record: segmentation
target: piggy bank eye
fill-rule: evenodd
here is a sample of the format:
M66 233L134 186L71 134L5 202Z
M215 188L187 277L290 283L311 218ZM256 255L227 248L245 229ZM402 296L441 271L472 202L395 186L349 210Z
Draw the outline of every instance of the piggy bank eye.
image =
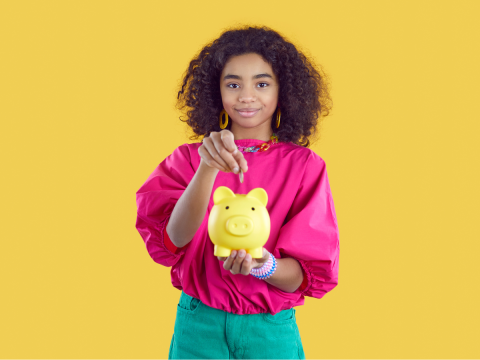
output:
M229 209L229 206L226 206L226 209Z
M252 210L255 210L254 206L253 208L252 206Z

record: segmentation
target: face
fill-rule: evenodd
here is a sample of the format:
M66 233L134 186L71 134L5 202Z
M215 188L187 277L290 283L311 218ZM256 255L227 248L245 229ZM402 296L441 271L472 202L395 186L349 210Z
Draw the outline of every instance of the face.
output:
M271 133L271 122L272 116L277 106L279 90L277 79L270 65L258 54L251 53L233 57L226 63L222 72L220 82L222 102L224 108L232 120L232 132L241 131L256 130L257 135L259 132Z

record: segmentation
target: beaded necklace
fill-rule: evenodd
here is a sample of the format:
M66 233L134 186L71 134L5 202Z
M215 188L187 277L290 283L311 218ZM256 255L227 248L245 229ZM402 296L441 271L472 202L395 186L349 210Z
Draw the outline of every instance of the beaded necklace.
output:
M248 147L242 146L237 145L238 150L243 153L250 152L262 152L267 150L271 147L270 146L278 143L278 137L274 132L272 136L271 136L269 141L258 145Z

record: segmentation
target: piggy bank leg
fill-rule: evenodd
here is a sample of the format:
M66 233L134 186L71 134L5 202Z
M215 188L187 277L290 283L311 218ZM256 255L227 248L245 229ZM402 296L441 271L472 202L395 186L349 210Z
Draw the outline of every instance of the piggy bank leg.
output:
M263 256L263 249L262 247L258 247L260 248L251 249L247 251L247 253L251 254L252 258L262 258Z
M226 248L218 245L215 245L214 248L214 256L226 257L230 256L231 252L231 249Z

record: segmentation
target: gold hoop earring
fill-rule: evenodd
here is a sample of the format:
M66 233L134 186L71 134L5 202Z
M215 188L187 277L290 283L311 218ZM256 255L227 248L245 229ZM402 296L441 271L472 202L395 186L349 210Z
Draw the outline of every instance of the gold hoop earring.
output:
M281 111L280 108L278 108L276 118L276 128L279 128L281 115Z
M228 114L223 108L219 116L219 124L221 129L225 129L227 127L229 118L228 119ZM223 124L222 119L222 115L225 115L225 121Z

